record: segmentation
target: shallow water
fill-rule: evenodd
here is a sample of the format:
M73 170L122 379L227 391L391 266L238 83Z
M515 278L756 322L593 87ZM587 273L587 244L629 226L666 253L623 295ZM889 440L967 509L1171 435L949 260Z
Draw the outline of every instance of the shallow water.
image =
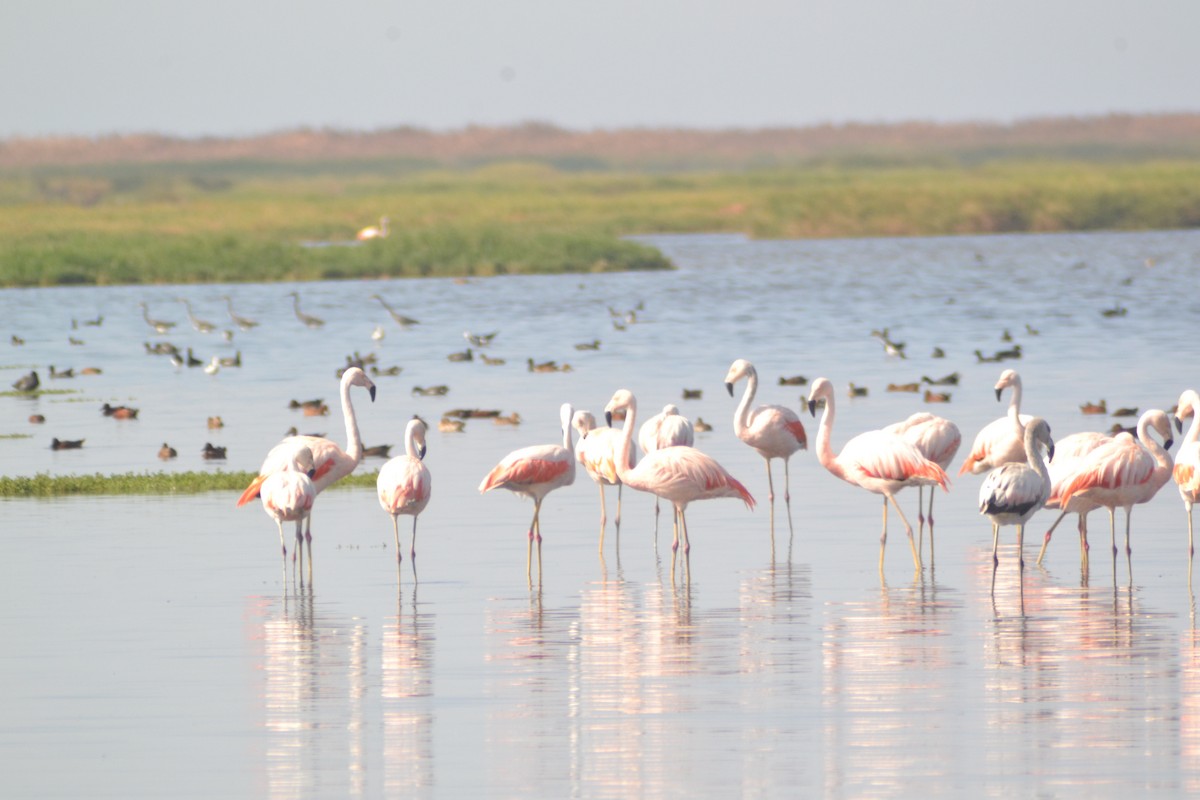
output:
M449 407L516 409L526 422L514 430L474 419L463 434L430 433L434 497L419 523L417 582L406 554L398 581L389 521L368 489L325 492L314 514L314 583L301 586L283 571L274 526L256 506L236 510L229 495L3 502L5 555L0 565L0 791L5 796L294 796L800 794L839 796L1180 794L1200 788L1200 659L1182 505L1172 486L1134 513L1132 559L1109 557L1103 513L1092 515L1091 574L1081 578L1072 523L1061 526L1042 569L1033 565L1050 512L1030 523L1021 592L1013 528L1003 529L995 594L991 593L990 525L975 512L980 477L964 476L936 500L937 538L918 578L894 512L882 582L877 567L880 500L826 474L809 452L791 459L794 535L789 538L782 498L771 543L762 460L733 437L723 375L734 357L754 360L763 379L760 400L798 406L805 387L775 386L778 375L830 376L840 392L834 443L927 408L957 421L966 439L1005 410L990 390L1001 368L1014 365L1025 379L1025 411L1048 417L1056 435L1110 426L1111 417L1081 415L1079 403L1168 408L1197 378L1189 349L1200 306L1190 289L1200 266L1200 233L1153 233L813 242L752 242L729 236L652 237L681 268L675 273L287 285L8 290L0 293L0 316L27 344L9 351L9 383L32 366L101 366L103 375L48 382L77 394L0 399L0 432L35 434L0 442L7 474L176 469L253 469L290 424L342 438L334 372L355 349L405 371L380 379L374 405L357 389L353 400L366 444L397 443L411 413L433 420ZM484 473L510 448L556 440L561 401L598 412L620 386L638 394L643 417L670 401L716 426L697 442L746 483L760 501L754 513L732 501L697 502L690 510L692 583L671 576L669 529L654 542L652 501L626 493L619 547L610 521L604 559L597 557L598 491L583 476L544 505L544 583L530 591L523 568L530 503L475 491ZM142 341L155 341L136 304L145 299L153 315L180 322L172 341L207 357L242 350L244 366L209 376L143 353ZM234 292L238 311L263 323L226 343L186 328L180 294L205 318L225 324L221 295ZM884 386L961 371L951 404L933 406ZM500 332L490 352L508 364L450 363L465 330ZM1000 350L1005 327L1025 349L1021 361L979 365L971 352ZM294 288L327 326L312 332L294 320L286 293ZM911 358L889 359L868 332L886 325ZM141 407L136 423L104 419L96 409L107 400ZM402 331L370 297L376 291L422 324ZM334 415L305 419L286 404L324 396ZM529 374L527 357L571 362L571 373ZM637 324L616 332L608 312L641 303ZM205 440L230 448L226 465L200 460ZM49 437L87 439L80 451L49 451ZM449 384L447 397L412 397L413 385ZM165 466L153 456L165 439L181 452ZM870 387L868 398L845 398L847 381ZM597 338L600 351L577 352L571 344ZM1109 319L1099 312L1119 302L1129 314ZM204 419L218 413L227 427L209 432ZM702 400L681 400L682 388L702 388ZM49 419L41 428L25 422L36 409ZM70 328L101 313L103 326ZM916 496L900 495L910 519Z

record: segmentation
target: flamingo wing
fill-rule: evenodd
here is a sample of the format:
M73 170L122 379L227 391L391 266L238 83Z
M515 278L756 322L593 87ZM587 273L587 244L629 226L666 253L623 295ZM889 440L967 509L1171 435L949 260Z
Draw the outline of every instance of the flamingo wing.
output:
M872 479L901 482L913 480L929 483L936 483L946 490L948 478L942 468L922 455L919 450L899 436L881 430L868 432L855 437L846 443L837 459L846 468L848 476L852 474Z
M1156 462L1129 434L1122 434L1098 447L1085 457L1074 477L1061 488L1061 503L1066 504L1073 495L1091 490L1115 491L1141 485L1152 479Z
M1037 473L1026 464L1011 463L1000 466L990 472L981 487L979 497L981 513L986 515L1007 514L1023 516L1042 506L1048 495L1048 488Z
M1195 499L1200 497L1200 443L1192 442L1184 445L1178 454L1173 471L1173 477L1181 492Z
M481 493L503 486L526 487L550 483L563 479L571 467L571 455L566 449L559 446L536 446L515 451L504 458L485 478L478 489Z
M378 495L382 508L392 514L405 513L416 514L423 510L429 499L431 491L430 471L417 458L404 455L391 460L381 468L377 480Z

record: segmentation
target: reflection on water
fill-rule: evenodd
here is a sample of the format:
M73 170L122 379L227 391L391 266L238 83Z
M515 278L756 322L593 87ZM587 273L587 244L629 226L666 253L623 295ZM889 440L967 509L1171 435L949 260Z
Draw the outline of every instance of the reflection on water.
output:
M401 597L397 614L383 624L382 672L383 779L387 797L410 797L434 786L432 735L434 715L433 674L434 614L420 609L415 586L408 603Z

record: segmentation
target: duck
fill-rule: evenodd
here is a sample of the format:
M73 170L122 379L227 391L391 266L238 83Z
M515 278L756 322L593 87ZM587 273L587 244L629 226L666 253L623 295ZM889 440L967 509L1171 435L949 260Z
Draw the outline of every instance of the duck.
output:
M1123 426L1119 423L1114 423L1109 430L1110 435L1114 437L1119 435L1122 433L1127 433L1133 436L1137 437L1137 430L1136 426L1128 426L1130 427Z
M227 447L218 447L206 442L201 453L203 459L210 460L225 460L227 457Z
M795 375L793 376L780 376L778 380L778 385L785 386L807 385L808 379L802 375Z
M28 421L33 424L41 424L45 423L46 419L44 415L40 414L34 414L29 416Z
M515 411L506 416L498 415L493 418L494 424L516 426L522 422L520 415Z
M451 353L447 357L448 361L457 362L473 361L473 350L469 347L464 351Z
M1027 334L1033 336L1040 335L1040 330L1033 328L1029 323L1025 323L1025 329Z
M947 392L934 393L932 390L926 389L923 396L924 402L929 403L939 403L950 402L951 398L951 394Z
M937 379L934 379L927 376L922 376L922 383L933 385L958 385L960 378L960 373L956 371Z
M302 414L305 416L325 416L329 414L330 410L327 404L322 403L315 406L307 405L302 408Z
M849 397L860 397L867 396L868 392L867 387L858 387L852 381L849 385Z
M391 445L380 445L378 446L364 447L363 452L363 457L371 457L390 458L389 452L390 454Z
M483 362L487 365L496 366L505 364L506 360L502 358L491 357L481 352L480 356Z
M168 460L177 456L177 452L175 448L171 447L168 443L164 442L158 453L158 458L164 460Z
M77 346L82 346L86 343L82 340L72 336L67 337L70 345Z
M84 439L76 440L60 440L57 438L53 438L50 447L53 450L78 449L82 448L85 440Z
M178 347L168 342L159 342L152 344L149 342L144 342L144 346L147 354L156 355L179 355L180 352Z
M190 368L203 366L205 362L201 359L195 356L191 347L187 347L185 364Z
M79 375L98 375L102 374L102 369L95 367L85 367L80 370Z
M886 391L893 392L904 392L915 393L919 392L921 387L920 383L912 382L913 383L899 384L889 383L886 388Z
M713 430L713 426L702 419L701 417L697 416L693 422L693 428L695 432L709 432Z
M574 348L579 351L596 350L600 350L601 341L597 339L587 342L582 342L574 344Z
M1117 417L1135 417L1139 416L1138 408L1134 407L1123 407L1115 409L1112 413L1112 416Z
M308 408L319 408L326 405L324 399L314 399L303 401L298 401L294 399L289 402L288 408L294 410Z
M996 359L1000 361L1012 359L1020 359L1022 356L1022 346L1018 344L1010 349L997 351L995 354Z
M939 359L947 357L946 356L944 349L940 347L935 346L931 353L931 358Z
M691 399L702 399L702 389L692 389L684 388L682 391L682 398L686 400Z
M1080 405L1080 409L1083 414L1107 414L1107 406L1106 401L1102 399L1099 403L1086 402Z
M17 335L13 334L10 339L12 346L21 346L25 344L25 340Z
M486 334L473 334L468 331L464 331L463 336L470 344L479 347L485 347L491 344L495 336L499 335L497 330Z
M225 424L220 416L209 416L207 419L207 428L211 430L223 428Z
M33 371L23 376L16 381L12 383L12 387L19 392L32 392L38 389L40 385L40 380L36 371Z
M1111 308L1103 309L1101 312L1102 316L1107 318L1120 317L1127 315L1127 308L1122 306L1118 303Z
M381 325L376 325L371 334L371 338L375 341L382 341L385 337L385 331Z
M465 420L453 419L443 416L438 424L438 430L442 432L462 432L465 427Z
M535 372L553 372L562 371L562 368L553 360L544 362L536 363L533 358L527 358L527 365L528 371Z
M371 365L369 370L371 375L376 377L391 376L397 376L401 373L402 369L400 366L396 365L386 368L380 368L374 365Z
M242 365L241 353L239 349L236 353L234 357L223 357L218 360L221 367L235 367L240 368Z
M118 419L136 419L140 410L123 405L113 407L109 403L105 402L102 406L101 410L104 416L111 417Z
M449 387L445 385L438 385L428 387L414 386L411 393L414 396L443 396L448 393Z
M285 433L285 437L297 436L301 435L296 426L291 426ZM306 433L302 435L317 438L326 438L326 434L322 432L318 433L314 432L315 433Z

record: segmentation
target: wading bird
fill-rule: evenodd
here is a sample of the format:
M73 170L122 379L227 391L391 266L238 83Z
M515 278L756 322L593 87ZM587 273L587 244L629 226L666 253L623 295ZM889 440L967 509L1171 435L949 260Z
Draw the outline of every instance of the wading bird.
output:
M571 424L580 435L576 448L576 458L594 482L599 486L601 503L599 550L602 556L607 518L604 487L616 485L618 489L618 504L614 522L616 532L619 537L623 483L618 478L615 464L621 433L609 427L597 428L595 418L589 411L575 411Z
M303 538L302 525L309 517L317 493L311 479L313 471L313 455L308 447L300 447L291 452L288 462L262 482L260 496L264 511L277 523L286 575L286 544L283 531L283 522L296 522L296 545L293 557L300 551Z
M1183 420L1190 417L1192 421L1176 458L1173 474L1187 513L1189 545L1189 559L1194 555L1194 546L1192 516L1193 505L1200 499L1200 396L1194 389L1182 392L1176 407L1176 426L1181 433Z
M405 454L391 459L380 468L377 480L377 493L381 507L392 517L397 557L397 570L403 560L398 529L398 519L400 515L410 515L413 519L410 555L415 579L415 546L417 518L427 505L431 494L431 475L427 467L422 463L426 450L426 425L421 419L413 418L407 424L405 432Z
M657 450L673 446L693 446L695 428L688 418L680 414L676 404L666 404L661 412L650 417L638 429L637 442L643 453L648 454ZM660 498L655 498L655 543L657 536L660 511Z
M961 444L961 431L952 421L927 412L918 412L911 415L905 420L885 427L885 431L896 433L918 449L924 457L937 464L944 470L949 467ZM931 490L927 516L923 507L923 485L918 485L918 518L919 522L918 553L922 553L924 524L927 519L931 533L931 549L932 547L934 521L933 514L933 503L935 491Z
M994 387L996 398L1000 401L1004 388L1012 388L1012 394L1007 414L984 427L976 436L970 452L959 471L960 475L968 473L982 474L1006 463L1018 463L1026 460L1024 445L1024 428L1033 417L1020 413L1022 394L1022 380L1015 370L1008 369L1003 371Z

